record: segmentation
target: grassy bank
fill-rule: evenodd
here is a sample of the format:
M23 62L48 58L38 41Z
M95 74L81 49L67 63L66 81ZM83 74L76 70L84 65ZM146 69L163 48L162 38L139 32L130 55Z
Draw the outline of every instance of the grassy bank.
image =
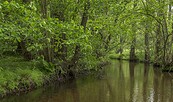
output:
M44 81L45 78L49 76L50 73L45 74L45 73L40 70L39 71L39 66L33 61L27 61L25 60L21 57L6 56L6 57L0 59L0 95L2 96L6 96L8 94L24 92L24 91L31 90L35 87L39 87L39 86L43 85Z
M128 50L123 50L125 51L121 54L123 55L117 54L119 53L112 52L109 54L109 58L112 59L114 59L121 60L119 59L124 60L130 61L130 59L129 55L130 51ZM172 63L165 66L163 65L158 66L154 65L154 61L155 63L154 58L155 57L151 57L150 60L149 64L150 63L151 65L152 63L155 68L159 68L164 72L173 72L173 64ZM146 62L144 59L145 59L144 53L145 54L144 52L137 50L136 52L137 62L147 63Z
M122 55L118 54L120 53L115 53L115 51L110 52L109 57L111 59L119 59L126 60L130 60L130 55L129 57L130 51L131 50L126 49L124 50L123 51ZM144 61L145 57L145 52L140 50L136 50L136 54L135 52L137 59L137 61L140 62L146 62ZM150 62L153 62L154 61L154 57L151 57L150 60Z
M1 57L0 62L0 98L10 95L21 94L32 90L38 87L54 82L63 82L66 80L70 79L70 77L67 72L62 71L62 69L58 67L54 68L52 68L56 66L52 66L45 62L41 62L43 61L38 59L37 60L33 60L29 61L26 60L22 57L18 56L14 55L16 56L9 56ZM92 74L97 71L98 71L99 74L99 70L94 70L90 69L86 70L84 67L84 69L80 69L77 73L75 73L77 77L86 76L89 74ZM99 69L109 64L108 62L103 62L98 64ZM61 74L57 73L61 70Z

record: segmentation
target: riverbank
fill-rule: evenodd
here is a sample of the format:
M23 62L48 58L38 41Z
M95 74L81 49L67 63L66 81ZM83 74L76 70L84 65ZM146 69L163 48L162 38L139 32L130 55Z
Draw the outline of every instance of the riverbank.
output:
M50 73L47 75L41 71L39 69L35 62L31 61L27 61L23 59L24 58L17 56L19 57L10 56L6 56L3 58L1 58L0 63L0 96L3 97L7 95L16 94L18 94L29 91L33 89L42 85L43 85L45 79L48 78L48 77Z
M159 68L164 72L173 72L173 64L168 65L164 66L163 65L159 65L156 63L155 65L154 58L151 58L149 62L146 62L144 59L144 58L143 54L138 52L137 55L137 59L131 62L137 62L142 63L151 64L155 67L153 68ZM122 60L131 61L129 57L129 52L126 51L125 53L120 56L120 54L113 53L109 55L110 60L111 59Z
M150 102L154 100L157 102L157 101L162 100L161 102L172 102L172 93L173 91L171 90L173 82L172 79L173 73L163 73L158 69L154 69L152 65L147 65L142 63L138 63L126 61L112 60L110 65L107 66L103 72L103 78L101 79L96 77L92 75L88 75L83 77L79 77L75 80L69 81L64 82L66 83L60 83L50 84L47 86L38 88L29 93L17 96L12 96L3 98L0 102L102 102L100 101L109 102L133 102L135 98L136 102Z
M42 64L41 66L39 62L34 60L32 61L26 61L23 57L17 56L6 56L0 59L0 98L2 98L6 96L15 95L17 95L29 92L39 87L43 86L48 85L51 83L57 82L60 83L64 82L68 80L73 80L66 75L64 74L67 72L63 72L60 74L55 70L59 69L58 70L61 68L52 69L52 68L48 69L46 69L47 67L51 67L52 66L48 66L44 69ZM77 78L78 77L87 76L87 75L92 74L96 72L96 70L79 70L78 73L75 73ZM108 64L106 61L106 63L104 62L100 63L100 67L101 65L102 67ZM51 69L53 70L51 71L50 69Z
M27 61L23 58L19 56L6 56L0 59L0 98L2 98L9 95L16 95L29 92L30 91L41 86L43 86L50 83L51 81L51 83L55 81L60 82L62 82L66 79L62 77L61 78L57 75L55 70L49 71L45 71L47 70L43 69L43 65L39 65L41 64L37 61Z

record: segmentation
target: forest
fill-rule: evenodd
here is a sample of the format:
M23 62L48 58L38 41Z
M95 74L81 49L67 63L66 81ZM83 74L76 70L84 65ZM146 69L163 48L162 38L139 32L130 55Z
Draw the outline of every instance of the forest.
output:
M10 94L14 94L31 90L56 80L74 79L78 73L87 73L91 71L97 71L102 70L105 65L109 64L109 59L128 60L134 62L150 63L157 67L161 68L164 71L173 71L173 0L0 0L0 94L2 97Z

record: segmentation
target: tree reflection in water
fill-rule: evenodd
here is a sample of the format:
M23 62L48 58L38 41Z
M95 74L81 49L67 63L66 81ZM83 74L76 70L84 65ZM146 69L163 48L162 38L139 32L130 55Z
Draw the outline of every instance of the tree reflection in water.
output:
M147 98L148 92L147 90L148 86L148 80L149 68L149 64L144 64L144 68L143 81L143 101L145 102L149 101L147 100L148 96Z
M169 73L163 73L159 70L156 68L154 68L150 65L140 63L136 63L132 62L130 63L126 61L113 61L111 65L107 67L103 73L104 73L103 78L97 78L94 76L90 76L83 78L81 78L71 81L65 83L60 85L56 84L50 86L46 88L41 88L37 90L31 92L27 94L5 98L2 100L0 100L0 102L172 102L173 98L173 74Z
M135 64L136 63L133 62L129 63L129 69L130 75L129 73L130 77L130 101L133 101L134 99L134 82L135 84L134 75Z

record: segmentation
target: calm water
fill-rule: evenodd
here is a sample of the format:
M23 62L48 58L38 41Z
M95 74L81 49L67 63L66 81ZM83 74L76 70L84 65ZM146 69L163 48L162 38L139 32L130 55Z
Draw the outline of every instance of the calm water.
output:
M0 102L173 102L173 74L167 73L163 73L157 69L153 69L153 67L151 66L146 65L137 63L129 63L125 61L119 62L121 61L113 61L111 65L104 71L101 73L105 73L104 74L102 78L98 78L91 76L86 77L88 78L81 78L65 84L61 85L52 85L51 87L43 88L30 92L30 93L19 96L16 96L8 97L2 100L0 100Z

